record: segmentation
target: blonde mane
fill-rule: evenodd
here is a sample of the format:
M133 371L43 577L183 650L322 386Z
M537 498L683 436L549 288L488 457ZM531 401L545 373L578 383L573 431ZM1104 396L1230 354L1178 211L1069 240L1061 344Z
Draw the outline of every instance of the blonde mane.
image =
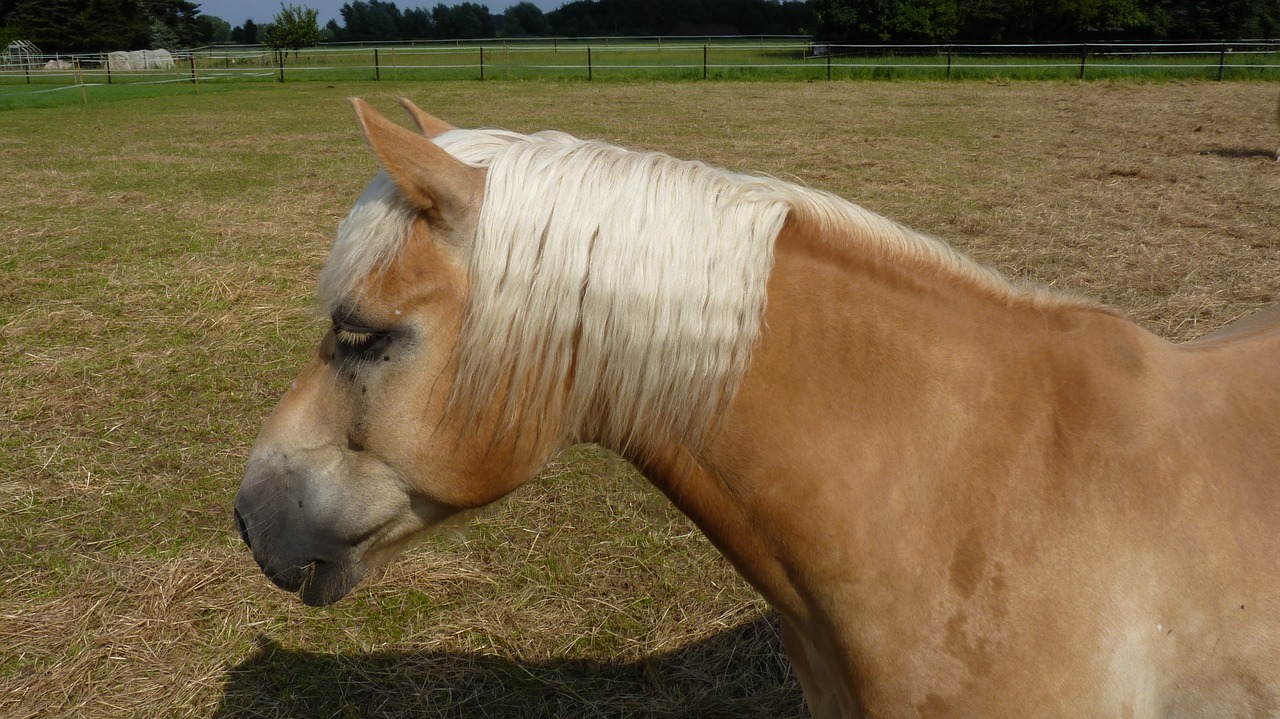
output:
M521 425L525 410L559 404L569 441L597 441L619 449L647 437L699 443L732 399L760 335L775 241L789 215L830 231L832 242L869 242L878 249L943 267L972 283L1009 299L1029 296L940 241L915 232L835 196L767 178L736 174L657 153L636 152L555 132L526 136L504 131L453 130L434 140L461 161L489 170L471 260L469 297L457 353L457 373L451 401L455 409L478 412L501 402L507 429ZM409 234L414 214L384 173L371 183L342 225L321 278L321 299L332 309L370 272L394 260Z
M759 335L774 242L790 209L781 198L769 195L770 184L655 153L633 153L605 143L576 141L560 135L511 144L491 156L485 196L471 258L470 299L462 334L454 396L459 406L489 406L500 387L514 423L516 404L534 408L563 400L562 415L572 439L625 447L641 435L697 442L734 393ZM446 140L444 147L469 160L470 151Z

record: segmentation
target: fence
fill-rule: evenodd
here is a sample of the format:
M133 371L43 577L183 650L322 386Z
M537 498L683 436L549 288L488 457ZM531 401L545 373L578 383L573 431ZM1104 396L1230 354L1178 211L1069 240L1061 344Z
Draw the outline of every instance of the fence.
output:
M1012 79L1095 79L1120 77L1225 79L1280 78L1280 40L1172 44L1094 43L1015 45L855 45L813 42L807 39L760 36L747 38L619 38L504 40L400 43L369 46L329 46L282 52L256 47L211 47L175 53L172 69L114 70L105 55L42 56L19 63L0 64L0 96L88 87L100 85L186 83L231 82L478 80L578 79L587 80L628 79L963 79L1001 77Z

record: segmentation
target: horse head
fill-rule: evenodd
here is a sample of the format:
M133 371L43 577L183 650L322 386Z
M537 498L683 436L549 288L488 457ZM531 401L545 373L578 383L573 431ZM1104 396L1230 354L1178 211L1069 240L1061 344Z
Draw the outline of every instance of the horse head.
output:
M346 595L370 569L384 563L412 537L456 513L492 502L535 473L557 443L554 434L499 433L494 413L448 411L456 368L455 353L467 295L467 259L482 201L487 171L454 158L425 135L447 133L453 128L406 103L424 135L394 125L359 99L353 101L367 143L383 167L343 223L321 277L320 302L333 321L308 363L268 418L254 445L235 504L235 522L261 568L273 582L313 605L328 604Z

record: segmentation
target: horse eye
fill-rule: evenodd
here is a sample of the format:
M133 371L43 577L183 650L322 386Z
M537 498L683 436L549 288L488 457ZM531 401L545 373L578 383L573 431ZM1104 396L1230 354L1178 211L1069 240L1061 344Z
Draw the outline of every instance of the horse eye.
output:
M335 340L342 348L355 352L361 352L369 349L385 334L366 328L357 328L335 323L333 329Z

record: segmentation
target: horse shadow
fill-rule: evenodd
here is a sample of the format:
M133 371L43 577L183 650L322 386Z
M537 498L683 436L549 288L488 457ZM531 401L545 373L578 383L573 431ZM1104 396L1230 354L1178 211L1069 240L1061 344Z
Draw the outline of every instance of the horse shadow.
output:
M217 719L247 719L251 717L343 717L347 719L397 717L476 719L498 717L626 717L727 719L736 718L800 719L808 716L800 689L781 648L777 616L767 615L675 650L630 662L613 663L574 659L531 661L493 656L440 652L378 652L350 655L287 650L269 638L260 637L258 651L226 673L223 696L214 715Z
M1271 160L1275 160L1277 156L1277 151L1273 149L1241 147L1229 147L1225 148L1213 148L1201 151L1201 155L1213 155L1229 159L1244 159L1261 158Z

